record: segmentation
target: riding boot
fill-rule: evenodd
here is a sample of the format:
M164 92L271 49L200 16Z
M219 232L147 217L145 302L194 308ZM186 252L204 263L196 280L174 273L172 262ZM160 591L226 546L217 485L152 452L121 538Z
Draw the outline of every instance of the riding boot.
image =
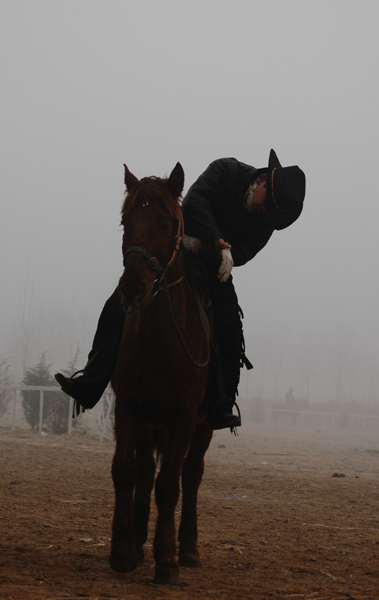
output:
M239 408L235 401L229 398L219 398L214 403L211 414L208 418L208 422L213 430L218 430L226 428L230 428L232 431L236 427L241 426L241 417ZM233 413L233 407L235 406L238 413L237 415Z
M74 413L78 414L84 410L93 408L101 398L111 378L116 363L119 344L119 339L118 332L114 332L109 338L93 355L83 370L79 371L70 377L66 377L61 373L55 374L55 378L64 392L75 400Z
M105 304L100 316L96 333L86 367L69 378L60 373L55 374L55 378L64 392L75 400L74 409L74 415L94 407L102 396L111 378L115 367L125 319L124 311L123 313L117 289Z
M235 401L236 388L236 373L231 371L223 369L222 362L220 354L213 354L211 379L208 387L206 400L207 406L207 419L210 426L213 430L228 428L232 430L236 427L241 426L241 417L239 408ZM232 413L235 406L238 414Z

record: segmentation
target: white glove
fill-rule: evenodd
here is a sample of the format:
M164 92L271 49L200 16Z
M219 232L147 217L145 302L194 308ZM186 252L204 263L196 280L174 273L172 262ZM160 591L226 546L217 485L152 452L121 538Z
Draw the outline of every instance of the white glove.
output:
M186 234L184 234L183 239L183 244L185 248L187 251L198 252L200 245L200 239L193 237L189 236Z
M220 282L226 282L229 277L233 267L234 263L231 252L231 247L221 249L221 264L217 276Z

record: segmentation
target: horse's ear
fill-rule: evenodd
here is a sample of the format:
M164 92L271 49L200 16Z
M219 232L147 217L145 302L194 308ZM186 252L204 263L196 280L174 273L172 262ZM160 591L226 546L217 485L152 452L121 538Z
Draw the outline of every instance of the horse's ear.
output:
M178 162L171 173L169 179L168 177L167 186L174 198L178 198L181 194L183 190L184 184L184 171L180 163Z
M129 191L130 192L133 187L137 184L139 180L129 171L128 167L124 164L125 173L124 176L124 181L128 192Z

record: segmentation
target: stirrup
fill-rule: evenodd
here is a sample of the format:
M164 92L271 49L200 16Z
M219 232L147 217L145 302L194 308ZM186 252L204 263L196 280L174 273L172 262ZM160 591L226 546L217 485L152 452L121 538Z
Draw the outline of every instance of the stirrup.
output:
M241 414L239 407L235 400L234 400L232 405L232 409L234 405L235 406L238 414L239 421L239 425L237 425L229 428L232 435L233 433L237 438L239 434L238 433L237 427L242 425Z
M228 398L219 398L215 403L213 407L210 425L214 430L225 429L229 427L231 431L235 435L237 435L236 427L241 426L241 415L240 410L235 400ZM225 412L228 416L230 413L230 420L235 422L230 425L227 424L225 425L217 419L216 410L221 404L225 404L228 410L232 411L234 405L236 407L238 415L233 415L233 413Z
M72 380L78 375L81 374L81 375L84 374L84 370L86 369L81 369L76 372L70 377L68 378Z

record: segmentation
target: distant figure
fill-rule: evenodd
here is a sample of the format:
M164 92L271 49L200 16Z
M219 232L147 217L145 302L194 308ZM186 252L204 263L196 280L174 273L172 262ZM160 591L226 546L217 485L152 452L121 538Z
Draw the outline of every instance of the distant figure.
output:
M288 392L286 393L285 400L286 403L292 403L292 405L295 401L295 399L293 393L293 388L290 388Z

